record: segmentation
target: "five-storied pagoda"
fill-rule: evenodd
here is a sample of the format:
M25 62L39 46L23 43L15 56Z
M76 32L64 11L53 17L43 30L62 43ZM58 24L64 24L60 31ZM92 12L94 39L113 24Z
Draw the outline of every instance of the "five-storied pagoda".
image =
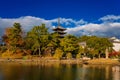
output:
M67 30L61 26L60 25L60 18L58 18L58 26L53 29L53 31L54 31L59 34L59 37L62 38L65 36L63 35L67 33L63 31Z

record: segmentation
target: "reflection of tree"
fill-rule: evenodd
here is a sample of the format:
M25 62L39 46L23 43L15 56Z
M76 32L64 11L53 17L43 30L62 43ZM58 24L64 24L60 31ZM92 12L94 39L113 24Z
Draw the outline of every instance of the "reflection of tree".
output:
M4 65L1 66L1 67L5 80L17 80L21 79L23 72L22 68L18 65L8 64Z
M0 70L4 77L4 80L112 80L110 79L115 80L120 80L120 72L118 71L113 71L111 74L111 66L101 65L81 65L77 64L79 65L71 64L60 64L58 63L54 64L50 63L52 64L47 63L49 64L40 63L42 64L32 65L16 64L3 64L0 66ZM117 67L120 69L120 68L118 65ZM112 75L114 76L111 76Z
M85 65L83 65L82 69L82 73L81 80L84 80L86 76L87 70L87 66Z
M113 69L112 70L113 80L120 80L120 67L119 66L115 66L111 68Z
M109 80L109 71L110 69L109 68L111 67L107 66L105 68L105 76L106 80Z

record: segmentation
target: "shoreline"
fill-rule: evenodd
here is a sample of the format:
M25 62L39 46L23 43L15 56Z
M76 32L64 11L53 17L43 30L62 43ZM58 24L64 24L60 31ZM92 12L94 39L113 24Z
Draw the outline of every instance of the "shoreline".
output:
M37 64L35 63L40 64L57 64L55 63L62 64L79 64L94 65L120 65L120 61L119 60L111 59L102 59L104 58L100 59L96 59L88 60L74 59L67 59L63 60L51 59L47 59L43 58L45 59L24 59L26 60L22 59L0 59L0 63L12 63L27 64L35 64L33 63Z
M51 60L47 59L43 60L39 59L25 59L27 60L19 59L8 59L10 60L6 59L0 59L0 63L20 63L24 64L31 63L46 64L53 64L57 63L62 64L82 64L82 60L75 60L77 59L73 60L56 60L58 59L54 60Z

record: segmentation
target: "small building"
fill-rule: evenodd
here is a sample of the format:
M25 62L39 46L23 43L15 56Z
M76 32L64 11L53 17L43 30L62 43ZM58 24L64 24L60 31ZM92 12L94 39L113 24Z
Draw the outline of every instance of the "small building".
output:
M116 51L120 51L120 39L117 39L116 37L112 37L109 39L113 44L113 49Z
M79 45L83 47L81 48L85 48L86 46L86 42L80 42Z

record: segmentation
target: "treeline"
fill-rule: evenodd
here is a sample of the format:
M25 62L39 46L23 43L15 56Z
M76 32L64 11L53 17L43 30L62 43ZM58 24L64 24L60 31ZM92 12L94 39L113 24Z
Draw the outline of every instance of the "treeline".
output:
M12 27L9 27L5 29L5 32L3 36L2 35L2 39L5 44L5 45L0 47L1 56L7 58L22 58L23 56L27 56L29 55L34 56L34 55L42 57L51 57L59 59L63 57L64 57L68 59L75 57L73 58L80 58L84 56L91 57L89 58L98 57L105 57L105 52L107 48L110 53L112 50L112 46L113 46L111 42L106 38L99 37L95 36L83 36L77 37L73 35L68 34L63 37L65 38L59 38L59 34L55 33L50 33L48 32L48 28L45 27L45 24L43 24L39 26L34 26L29 32L25 33L20 24L21 23L14 23ZM80 43L84 43L84 45L82 44Z

